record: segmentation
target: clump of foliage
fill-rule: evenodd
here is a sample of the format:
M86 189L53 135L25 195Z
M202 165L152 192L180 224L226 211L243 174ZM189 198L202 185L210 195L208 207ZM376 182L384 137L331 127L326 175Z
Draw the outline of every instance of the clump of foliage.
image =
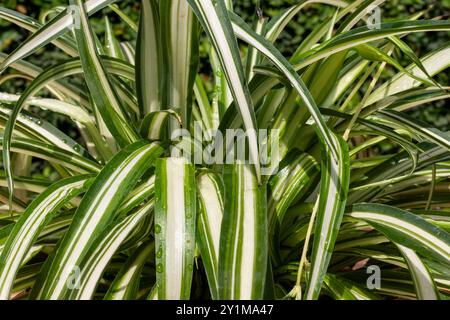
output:
M21 94L0 93L0 115L4 172L0 201L5 204L0 213L0 299L252 299L275 298L317 299L324 295L337 299L445 299L449 292L450 245L448 199L450 135L408 116L408 111L434 101L450 99L449 87L435 79L450 66L450 42L418 57L404 38L415 33L450 32L450 21L443 19L423 19L424 12L375 26L362 23L381 0L319 1L332 9L328 20L318 23L288 59L276 47L277 39L291 20L316 1L301 1L268 20L259 11L252 26L235 14L230 0L142 0L139 24L127 16L110 0L75 0L68 7L56 8L51 18L41 23L16 11L0 7L0 17L32 32L11 54L0 54L0 72L9 70L8 79L24 78L31 81ZM189 152L182 154L173 151L203 152L211 143L226 156L233 147L213 138L229 129L268 130L266 141L248 133L245 143L249 162L224 163L220 151L214 154L216 161L193 162ZM134 34L137 42L119 42L107 17L102 38L94 31L89 17L109 6ZM44 119L29 111L36 107L66 116L79 130L82 141L77 142ZM68 56L62 63L42 69L24 59L51 43ZM31 165L34 157L44 160L52 167L53 181L31 177ZM207 75L198 73L200 40L209 42L208 64L212 71ZM269 171L259 160L273 140L279 143L278 152L268 152ZM367 272L375 265L381 270L381 282L369 282ZM376 153L386 140L397 146L389 155ZM181 129L189 135L173 140L174 131ZM195 133L200 123L204 135L199 139Z

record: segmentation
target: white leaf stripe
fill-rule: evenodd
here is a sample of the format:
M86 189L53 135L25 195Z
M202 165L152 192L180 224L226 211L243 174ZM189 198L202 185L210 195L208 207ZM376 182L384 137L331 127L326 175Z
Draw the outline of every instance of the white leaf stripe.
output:
M22 14L16 11L11 10L6 8L0 8L0 18L15 24L33 33L35 33L43 27L41 23L28 16ZM68 54L73 56L76 55L76 47L74 42L72 38L65 36L60 37L62 38L52 41L55 45L63 50ZM16 51L20 51L17 48ZM24 52L23 48L21 51ZM19 44L19 49L21 46ZM49 34L46 35L49 36ZM17 53L20 54L20 52Z
M143 0L142 5L139 26L136 54L136 74L137 94L140 108L144 114L157 111L161 109L161 72L162 57L160 51L161 44L160 35L159 17L158 12L158 4L156 0Z
M138 288L139 290L140 278L142 269L149 260L150 255L154 254L154 242L148 242L144 243L131 255L118 274L111 285L104 299L107 300L127 300L136 299Z
M423 300L439 300L439 294L437 290L433 279L427 267L416 253L411 249L407 247L400 245L396 245L399 249L407 263L412 276L418 299Z
M69 152L83 154L84 150L82 147L78 153L73 147L78 144L75 141L58 129L44 120L31 116L31 113L23 112L17 116L16 123L17 128L15 132L23 136L32 137L39 140L56 146ZM12 113L11 109L4 106L0 105L0 119L6 122Z
M266 200L266 184L260 186L250 166L242 164L225 165L223 176L225 187L224 215L222 224L219 255L219 299L262 299L263 297L267 266L268 252L267 225Z
M431 224L422 218L407 211L395 208L390 206L378 204L357 204L352 206L348 215L351 217L364 220L375 227L374 228L383 233L392 241L396 243L407 247L414 250L423 256L440 261L447 264L450 263L450 235L443 230Z
M21 97L17 100L20 107L26 102L31 104L35 101L39 102L43 100L41 99L32 98L38 91L45 87L50 90L60 92L75 101L79 101L81 106L88 109L91 109L91 105L87 102L85 93L77 88L72 86L67 83L59 80L62 78L82 73L83 71L81 61L77 58L75 58L54 66L42 71L34 77L34 80L20 96ZM102 61L107 71L115 75L123 77L129 80L133 80L135 76L133 66L122 61L110 58L111 57L102 56ZM90 117L86 117L86 113L74 117L84 123L90 121ZM117 88L121 96L126 93L125 89L119 86ZM4 98L11 99L12 97L3 96Z
M152 211L154 205L154 201L149 201L134 213L124 218L119 222L108 229L99 237L97 242L93 246L87 257L80 267L81 272L79 282L80 280L79 288L75 288L65 295L72 300L91 300L97 285L103 273L105 268L113 256L118 250L120 246L145 217Z
M73 24L74 20L71 12L64 11L47 24L40 29L24 42L22 42L20 46L4 60L0 66L0 73L9 66L15 62L26 57L34 52L38 49L47 44L68 30ZM84 4L89 15L93 14L117 0L89 0ZM75 51L71 51L73 55L77 55Z
M15 124L20 117L20 113L28 98L33 95L55 76L55 72L60 69L56 67L48 70L40 74L31 84L20 97L15 107L10 113L5 126L3 144L3 153L5 170L8 178L10 193L13 189L11 166L10 161L10 147L12 134ZM73 152L68 143L65 143L61 140L72 141L72 139L62 139L52 140L56 145ZM44 121L36 119L35 124L27 125L27 127L43 127ZM73 147L76 143L74 141L72 145ZM48 137L52 137L52 135L48 135ZM91 129L91 126L87 127ZM47 136L43 137L47 139Z
M99 172L101 168L97 163L80 155L73 153L52 145L45 144L35 140L16 138L12 141L11 148L11 152L17 152L53 162L58 163L76 172L83 173L90 173ZM0 140L0 149L3 149L3 144Z
M56 299L63 296L67 289L66 282L73 266L79 264L98 235L113 218L116 209L129 188L133 187L139 177L151 166L153 161L162 152L162 148L156 143L137 142L125 148L112 159L100 173L84 197L75 214L74 220L58 248L49 268L49 275L45 280L37 296L44 299Z
M222 0L218 0L213 2L209 0L187 0L189 2L212 42L218 56L230 89L242 118L247 134L249 141L250 159L254 165L257 178L260 183L261 174L259 158L258 145L256 134L256 121L251 98L244 76L244 72L240 58L237 43L232 31L232 27L229 21L225 5Z
M2 153L3 155L3 162L8 183L8 188L9 192L10 202L12 202L12 197L14 186L12 174L11 159L10 151L11 145L11 139L13 134L14 126L19 115L29 95L31 95L37 90L33 84L37 81L39 85L39 80L35 80L25 91L21 96L15 107L10 113L7 119L4 130L3 147ZM38 127L45 123L41 120L37 120L36 118L36 122L31 126ZM62 148L69 148L66 144L61 141L58 141Z
M298 12L308 5L316 3L321 3L343 8L348 5L345 1L333 0L306 0L308 1L303 1L289 8L271 20L268 26L268 30L266 34L266 38L271 42L275 42L278 37L287 25Z
M139 138L128 120L127 114L120 100L109 79L105 68L99 58L92 29L89 23L82 0L76 0L77 6L79 10L80 28L75 29L75 33L80 54L80 58L85 76L85 80L94 101L105 123L120 145L124 146L132 142L136 142Z
M59 97L63 94L70 98L74 97L75 92L80 93L81 90L67 83L52 82L52 83L47 84L47 89L54 95ZM31 78L35 78L39 76L44 70L35 65L25 61L18 61L13 63L11 67L16 71L20 72L23 76ZM87 100L79 94L80 98L75 100L80 102L81 105L86 106L87 104ZM0 52L0 62L4 61L6 58L8 56Z
M268 181L271 188L271 197L268 204L269 234L271 239L270 246L270 250L271 258L279 262L281 261L279 242L279 229L284 219L285 213L299 194L315 179L319 172L319 165L313 157L307 154L303 153L299 155L296 153L287 157L284 161L288 160L289 164L283 168L274 176Z
M420 86L420 82L403 73L397 73L397 74L384 83L373 92L367 100L364 106L365 107L372 105L386 97L391 97L401 92L404 92L410 89ZM450 52L450 43L446 43L439 48L429 53L420 59L423 66L431 77L450 66L450 59L448 59ZM421 77L426 77L421 68L414 63L406 68L412 73Z
M159 1L160 10L161 36L163 55L165 60L161 67L163 68L162 78L164 86L162 98L163 108L174 110L179 113L184 127L189 127L190 123L190 116L192 103L193 87L197 70L198 60L198 31L197 20L187 1L171 0Z
M245 66L245 73L246 79L249 83L250 82L254 75L253 69L256 64L260 63L261 58L260 55L259 51L255 50L253 47L249 47L248 49ZM262 17L258 17L256 21L254 23L253 28L257 34L262 35L264 35L267 21L269 19Z
M148 180L135 188L124 200L120 207L119 214L126 213L130 211L133 208L137 206L154 195L155 180L155 176L153 174Z
M150 140L162 140L165 132L168 127L168 122L171 118L178 125L178 129L182 127L182 121L179 115L175 111L171 110L165 110L159 111L151 112L146 115L142 121L140 132L141 136Z
M426 123L422 123L412 118L406 114L392 110L382 110L377 112L383 117L403 126L411 130L415 133L422 137L430 140L443 147L450 151L450 135L435 128L427 128Z
M330 292L335 299L344 300L378 300L381 298L374 294L358 286L351 281L333 274L327 273L324 278L324 283L326 287Z
M277 207L284 207L286 210L291 203L285 204L283 203L290 198L286 197L286 194L296 193L299 192L298 186L294 187L293 181L299 180L303 182L307 177L309 180L314 171L318 171L318 165L315 159L307 154L302 154L289 164L289 167L282 169L270 182L273 199L277 201Z
M210 172L202 172L197 177L197 183L199 210L197 239L203 263L204 263L211 293L213 299L218 299L218 265L222 219L224 210L223 203L223 195L224 189L222 180L218 174Z
M310 300L318 298L324 277L327 270L339 229L344 213L349 185L350 174L349 163L348 147L345 141L339 136L334 136L335 145L339 148L339 157L337 161L331 158L326 149L324 150L322 159L323 163L321 167L321 182L319 198L319 204L314 233L314 241L312 250L310 275L306 295L306 299Z
M158 291L158 299L167 300L189 299L190 295L194 260L196 211L196 197L194 170L193 165L189 163L183 158L166 158L158 160L156 170L155 216L156 264Z
M357 46L366 43L386 38L387 36L400 35L420 32L435 31L448 31L450 28L450 24L448 21L426 20L422 20L420 21L399 21L391 23L382 23L378 29L374 29L372 30L366 27L360 27L339 35L300 56L296 58L294 68L298 70L331 55Z
M92 180L92 176L86 176L80 175L75 177L66 179L56 183L48 188L31 203L20 217L19 221L15 224L8 239L3 247L0 259L0 300L4 300L9 299L11 289L16 275L22 263L30 249L33 243L58 209L65 203L87 188Z
M326 125L324 120L319 110L306 86L301 79L292 66L272 44L264 38L258 35L245 24L240 17L230 12L230 17L233 23L233 29L237 36L251 45L261 52L276 65L276 66L287 78L302 99L315 122L317 128L317 132L319 136L328 147L334 159L337 161L338 157L338 152L333 142L330 131Z
M93 120L88 113L82 108L76 105L55 99L51 99L31 97L27 102L29 105L33 105L56 112L67 115L73 119L83 124L92 123ZM0 92L0 102L11 103L16 102L20 99L20 95L16 95Z

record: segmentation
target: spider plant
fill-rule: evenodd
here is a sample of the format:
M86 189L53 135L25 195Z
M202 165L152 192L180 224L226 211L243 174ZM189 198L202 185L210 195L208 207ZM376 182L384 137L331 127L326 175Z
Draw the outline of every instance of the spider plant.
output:
M46 13L40 22L8 8L0 8L0 17L32 33L11 54L0 54L0 68L4 81L22 78L30 80L21 94L0 93L0 114L4 175L0 177L2 209L0 215L0 299L316 299L326 296L336 299L446 299L450 291L450 249L449 220L450 135L411 117L406 111L450 98L448 84L438 83L436 76L450 67L450 42L419 57L407 42L411 33L450 32L450 21L439 18L424 21L422 11L404 20L374 25L366 24L374 6L381 6L384 0L304 0L268 20L260 10L252 22L246 23L234 12L231 0L141 0L140 22L130 20L112 0L77 0ZM330 6L332 14L309 34L290 57L283 56L277 48L277 39L292 19L314 5ZM89 17L101 15L108 6L135 34L135 42L121 42L115 37L110 17L105 16L105 35L95 34ZM68 58L44 70L25 59L50 43L65 53ZM230 129L245 131L245 161L225 162L224 158L236 148L216 137ZM71 118L81 137L77 142L38 115L41 108ZM39 159L51 167L55 180L32 178L31 159ZM192 155L202 155L209 146L215 148L214 161L193 161ZM201 62L206 73L199 73L199 44L209 47L209 56ZM391 153L380 154L380 145L391 143ZM269 133L263 140L257 138L262 129Z

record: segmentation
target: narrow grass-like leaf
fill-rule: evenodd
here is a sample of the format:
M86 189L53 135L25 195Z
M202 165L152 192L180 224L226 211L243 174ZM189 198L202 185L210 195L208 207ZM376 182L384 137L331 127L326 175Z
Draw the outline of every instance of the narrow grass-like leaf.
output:
M209 101L209 98L206 91L203 81L200 76L197 75L194 87L194 92L197 104L199 108L201 115L201 119L204 126L206 130L217 129L218 125L218 119L219 117L218 110L214 110Z
M152 112L146 115L142 121L140 131L141 137L151 140L161 140L165 137L169 127L169 123L174 123L178 124L178 128L182 128L182 121L179 115L175 111L171 110L164 110ZM170 120L176 120L171 122Z
M36 33L43 27L39 22L30 17L23 14L22 13L5 8L1 7L0 10L0 18L15 24L31 32ZM53 41L55 45L63 50L68 54L74 56L76 55L76 45L72 38L63 35L60 39L54 39L48 40L48 42ZM22 58L29 54L20 51L19 52L17 48L13 54L19 56L23 54ZM7 67L5 64L9 63L10 57L0 67L0 71ZM31 35L30 40L34 37Z
M341 26L337 31L339 33L343 33L343 32L351 30L363 17L369 14L371 10L372 10L377 7L379 7L382 3L386 1L387 0L366 0L362 5L358 6L354 12L348 17L346 21L343 22Z
M390 23L382 23L379 28L371 30L369 27L360 27L334 37L315 48L299 56L293 61L295 69L298 70L324 58L341 51L352 48L365 43L382 39L389 36L401 35L415 33L419 32L444 31L450 30L450 23L447 21L425 20L419 21L401 21Z
M212 2L208 0L188 0L188 1L208 35L213 45L218 56L230 89L243 121L248 136L249 144L250 159L254 165L258 181L261 182L261 168L259 158L258 143L256 133L256 120L250 93L247 86L236 40L226 8L223 0L219 0Z
M317 299L319 295L323 280L327 270L344 213L348 191L350 175L348 147L341 137L335 136L335 141L336 145L339 149L339 156L338 161L334 160L325 148L322 159L323 163L321 169L321 182L319 198L319 205L315 225L314 236L314 240L311 257L311 266L310 275L306 292L306 299Z
M245 66L245 76L247 81L250 82L254 75L253 69L255 65L260 64L261 60L260 52L253 47L249 47L248 49L246 61ZM262 13L257 12L257 16L253 27L256 33L263 36L265 32L265 29L268 19L262 16Z
M196 191L194 171L194 167L183 158L165 158L159 160L156 167L155 218L155 236L156 266L158 290L158 299L165 300L189 299L190 295L194 260L196 216Z
M450 235L443 230L429 223L422 218L409 212L386 205L376 204L356 204L351 207L351 211L347 214L351 217L366 221L396 244L401 245L413 250L422 256L441 261L445 264L450 263Z
M327 273L324 278L324 282L326 289L331 292L332 297L336 300L378 300L381 298L367 290L365 290L353 282L341 277L337 276L333 274Z
M142 3L136 52L136 74L137 94L141 111L145 115L151 112L159 111L161 108L161 99L162 59L159 16L158 2L154 0L143 0Z
M51 162L58 163L76 172L84 174L87 173L95 173L99 172L101 168L99 164L96 162L80 155L55 146L43 143L36 140L25 139L19 138L15 138L12 142L11 147L11 151L20 153L47 160ZM3 144L0 140L0 149L3 149Z
M115 211L127 192L134 186L141 175L150 168L154 159L161 154L162 149L159 145L142 142L138 142L125 148L112 159L100 173L84 197L75 214L74 220L58 248L50 266L48 275L37 295L43 299L56 299L63 296L67 289L67 281L74 266L79 265L93 242L100 233L114 217Z
M83 124L88 124L93 122L93 120L85 110L79 106L55 99L37 98L31 98L26 102L30 105L33 105L44 109L52 111L69 116L70 118ZM16 102L20 100L20 96L18 95L11 94L0 92L0 102L8 103L12 103Z
M256 48L272 61L287 78L302 99L315 122L317 128L317 132L322 141L327 145L334 159L337 160L338 158L337 150L332 140L331 133L327 127L311 95L306 86L295 71L291 65L271 43L251 30L245 22L235 14L229 13L233 24L234 31L237 36Z
M269 180L271 195L268 204L269 233L271 241L271 254L272 258L281 259L279 252L279 229L284 219L284 216L287 210L294 202L301 192L317 179L314 178L318 175L319 170L319 166L316 160L311 156L307 154L301 154L295 153L290 155L282 162L280 171ZM283 163L287 163L285 167Z
M141 245L128 259L114 280L105 296L104 300L132 300L136 299L139 288L141 272L146 262L150 261L150 255L154 253L154 242L148 242Z
M218 266L221 228L224 209L223 199L224 195L224 188L222 179L220 175L212 172L201 172L197 177L198 203L198 223L197 240L205 270L207 274L210 291L213 299L218 299L219 295L218 290L219 286L218 281Z
M0 65L0 73L9 66L17 61L26 57L68 31L69 28L73 25L74 21L73 12L66 10L52 20L33 34L33 35L19 45ZM85 5L88 13L91 15L117 0L88 0ZM72 49L72 54L76 56L76 51Z
M0 259L0 300L9 299L10 292L17 272L29 250L41 231L57 212L62 205L78 194L86 190L93 181L92 176L84 176L80 175L75 177L63 180L54 184L38 196L27 208L13 228L3 249Z
M414 52L412 48L410 47L402 40L398 37L394 36L389 38L389 40L407 56L410 60L416 64L423 73L427 76L430 81L434 83L437 87L440 87L440 84L432 78L432 77L422 63L422 62L417 56Z
M418 81L427 85L433 85L433 82L425 78L419 77L405 68L396 60L386 53L380 49L374 46L367 44L362 44L355 47L355 49L358 53L361 56L365 59L369 61L385 62L391 65L400 71L406 74L412 78ZM422 64L420 67L422 71L423 69Z
M160 12L161 47L163 48L163 52L164 62L162 66L163 70L162 78L164 82L162 97L163 108L173 110L180 114L184 127L189 127L192 101L192 92L197 70L198 62L198 23L194 14L187 1L169 0L159 2Z
M390 120L397 124L406 130L409 131L422 138L435 143L450 151L450 135L447 133L431 127L427 124L423 122L416 120L408 115L404 113L399 112L392 110L383 110L378 112L383 118Z
M137 134L128 121L125 111L114 89L106 71L97 52L94 40L92 28L88 21L85 9L84 4L81 0L77 0L77 7L79 10L80 27L75 30L76 37L79 51L86 82L91 94L100 113L108 128L122 147L139 139Z
M399 249L407 263L412 276L418 299L423 300L439 300L439 294L432 277L427 267L417 254L411 249L402 245L398 245Z
M16 128L15 132L20 136L31 138L42 141L49 144L54 145L69 152L76 153L83 155L87 154L84 148L83 148L67 135L46 121L27 112L23 112L16 117ZM7 122L12 113L12 109L0 104L0 124L3 128L3 123Z
M69 292L67 292L63 298L74 300L85 300L92 299L96 289L105 269L115 253L119 250L120 245L124 243L129 235L142 223L152 210L154 206L154 201L150 200L133 213L127 216L103 231L94 243L82 263L78 266L80 271L77 285L74 285Z
M325 4L338 7L345 7L348 5L345 1L333 0L303 0L297 4L287 9L271 19L267 27L266 38L271 42L275 42L275 41L288 24L295 16L301 10L308 5L318 3Z
M122 59L123 61L124 57L124 56L119 42L115 36L113 28L107 16L105 16L105 48L106 54L114 58Z
M221 232L219 255L219 298L236 300L262 299L264 295L268 253L267 221L266 204L266 185L258 185L257 179L250 166L243 164L225 165L223 176L225 190L224 213Z
M124 12L115 4L111 4L113 5L109 5L109 8L117 14L131 29L132 30L137 33L139 28L137 24Z

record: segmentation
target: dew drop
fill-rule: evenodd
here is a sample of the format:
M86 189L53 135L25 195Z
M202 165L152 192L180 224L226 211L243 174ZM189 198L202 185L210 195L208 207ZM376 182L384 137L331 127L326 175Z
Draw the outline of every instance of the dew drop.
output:
M158 234L161 232L161 226L158 224L156 224L155 227L155 233Z
M156 266L156 270L158 273L162 273L164 268L163 269L163 265L161 263Z

